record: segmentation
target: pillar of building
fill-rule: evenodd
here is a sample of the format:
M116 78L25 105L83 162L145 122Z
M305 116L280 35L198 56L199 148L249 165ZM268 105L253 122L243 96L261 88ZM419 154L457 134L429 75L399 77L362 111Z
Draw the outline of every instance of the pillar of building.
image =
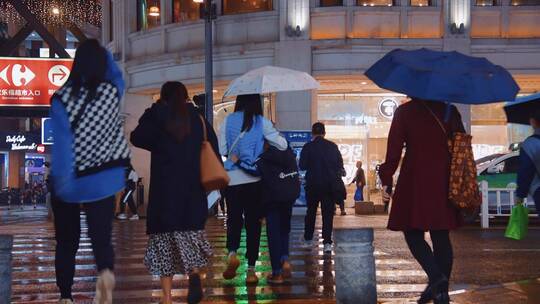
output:
M282 0L279 2L280 18L280 42L276 44L275 65L297 70L311 74L312 70L312 51L310 37L310 0ZM280 130L311 130L313 104L317 93L308 91L301 92L294 92L280 93L276 94L276 107L277 125Z
M455 0L453 1L445 1L444 12L445 16L444 20L445 20L443 43L443 51L457 51L464 54L469 55L471 54L471 39L470 35L471 17L471 0ZM462 117L465 128L470 134L471 131L471 105L457 105Z

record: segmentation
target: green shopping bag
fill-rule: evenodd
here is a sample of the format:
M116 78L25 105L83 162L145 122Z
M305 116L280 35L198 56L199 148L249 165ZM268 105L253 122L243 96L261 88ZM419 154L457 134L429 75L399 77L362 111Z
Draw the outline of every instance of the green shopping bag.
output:
M505 233L505 237L517 240L521 240L525 238L527 234L528 228L528 208L521 204L513 207L510 219Z

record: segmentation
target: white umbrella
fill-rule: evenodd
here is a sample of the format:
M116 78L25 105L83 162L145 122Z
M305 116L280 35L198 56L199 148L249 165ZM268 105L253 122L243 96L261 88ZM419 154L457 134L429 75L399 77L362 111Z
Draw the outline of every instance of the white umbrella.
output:
M232 81L225 93L224 96L234 96L250 94L261 94L292 91L300 91L318 89L320 86L318 82L310 75L304 72L273 66L266 66L248 72L240 77Z

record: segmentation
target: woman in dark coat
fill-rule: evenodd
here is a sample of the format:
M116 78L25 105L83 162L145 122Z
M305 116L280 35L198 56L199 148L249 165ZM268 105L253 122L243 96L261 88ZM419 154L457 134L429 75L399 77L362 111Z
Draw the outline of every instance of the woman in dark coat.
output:
M450 116L446 119L447 106L443 103L424 101L414 99L396 109L389 136L386 160L379 172L386 194L393 184L393 177L401 160L403 148L406 148L395 192L393 196L393 203L389 219L388 228L395 231L403 231L408 245L413 255L421 265L429 278L429 284L417 303L427 303L433 299L436 303L448 303L448 280L451 274L453 254L448 231L460 227L460 216L458 210L452 206L448 199L450 166L450 155L447 141L453 132L465 132L460 114L453 105L450 109ZM433 245L433 251L424 239L424 231L429 231Z
M130 136L133 145L151 151L151 174L149 200L147 215L147 232L150 238L144 262L152 274L160 276L163 292L162 304L172 304L171 292L172 278L174 274L189 274L189 282L188 303L198 303L202 298L202 288L198 270L207 265L211 250L204 231L207 214L207 200L205 191L200 181L200 155L203 136L203 121L192 104L188 103L188 94L184 85L179 82L166 82L161 89L161 99L143 114L137 127ZM217 138L212 128L207 126L207 137L216 152L218 151Z

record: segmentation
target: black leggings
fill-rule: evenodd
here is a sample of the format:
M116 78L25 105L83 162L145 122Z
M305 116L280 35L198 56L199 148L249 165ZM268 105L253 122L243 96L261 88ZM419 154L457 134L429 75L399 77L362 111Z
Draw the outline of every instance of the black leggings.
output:
M424 238L424 231L418 230L404 231L404 233L406 242L413 256L419 263L428 276L430 283L433 283L443 278L450 279L453 262L453 251L448 230L431 230L430 234L433 245L433 251Z

